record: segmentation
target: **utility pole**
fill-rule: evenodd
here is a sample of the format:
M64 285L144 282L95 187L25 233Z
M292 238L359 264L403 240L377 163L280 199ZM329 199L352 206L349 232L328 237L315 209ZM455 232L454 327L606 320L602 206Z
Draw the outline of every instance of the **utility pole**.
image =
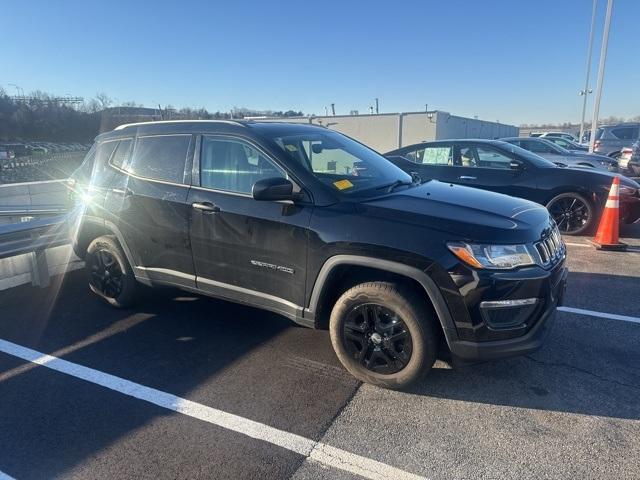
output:
M331 106L332 115L335 116L335 103L332 103L330 104Z
M378 114L379 112L379 99L377 98L375 98L375 113Z
M586 67L586 76L584 89L579 92L580 95L584 97L583 100L581 120L579 137L578 141L581 142L584 134L584 126L588 93L589 94L593 92L589 87L589 81L592 57L592 53L594 32L596 13L598 0L593 0L591 24L590 29L587 60Z
M593 153L595 142L595 134L597 126L601 98L604 78L604 74L606 59L610 26L613 4L613 0L608 0L601 49L597 83L595 101L592 122L589 149L589 153Z

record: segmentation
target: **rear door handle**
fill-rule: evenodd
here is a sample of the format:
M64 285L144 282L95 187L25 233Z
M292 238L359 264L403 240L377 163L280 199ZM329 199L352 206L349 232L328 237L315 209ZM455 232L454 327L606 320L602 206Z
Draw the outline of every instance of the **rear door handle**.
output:
M459 176L458 179L463 180L477 180L477 177L473 176L466 176L462 175L464 176Z
M112 192L115 193L122 195L125 197L131 196L133 193L133 191L127 187L123 188L125 189L118 189L116 188L112 189Z
M198 210L200 210L204 213L212 213L219 212L220 208L216 205L210 202L195 202L197 203L192 203L192 207Z

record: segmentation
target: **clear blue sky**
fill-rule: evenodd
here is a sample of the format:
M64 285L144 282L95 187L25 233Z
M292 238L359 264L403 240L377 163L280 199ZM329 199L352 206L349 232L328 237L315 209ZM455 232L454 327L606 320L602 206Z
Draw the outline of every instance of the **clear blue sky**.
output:
M13 82L27 91L38 89L61 95L68 94L90 97L101 91L120 101L133 101L147 105L203 106L212 111L241 107L260 109L300 109L307 113L324 114L324 107L335 101L337 114L356 109L364 114L377 96L383 112L423 110L425 102L431 108L508 123L579 121L581 102L577 93L583 86L592 0L555 0L277 1L98 1L4 0L0 6L2 38L0 45L0 87L14 94ZM615 0L601 114L629 117L640 114L640 0ZM606 0L600 0L591 82L594 91Z

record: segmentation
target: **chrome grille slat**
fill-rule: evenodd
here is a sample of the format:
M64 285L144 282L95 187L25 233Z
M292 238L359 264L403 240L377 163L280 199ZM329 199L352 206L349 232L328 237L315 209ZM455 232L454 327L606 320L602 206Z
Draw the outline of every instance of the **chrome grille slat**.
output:
M556 225L554 223L551 227L551 232L546 236L534 244L534 246L540 258L543 267L553 266L558 261L563 258L565 247Z

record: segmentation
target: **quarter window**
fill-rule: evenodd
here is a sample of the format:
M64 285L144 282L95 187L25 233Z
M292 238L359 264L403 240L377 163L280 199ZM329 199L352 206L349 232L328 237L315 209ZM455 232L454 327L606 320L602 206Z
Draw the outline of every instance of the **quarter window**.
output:
M120 141L111 158L110 164L118 168L122 168L128 158L132 142L131 138Z
M274 177L286 177L285 173L269 159L264 156L255 148L244 141L233 139L223 139L216 137L208 137L204 136L202 143L200 161L200 177L201 187L250 194L253 186L258 180Z
M175 183L184 183L184 173L191 137L190 135L163 135L157 136L138 137L134 151L133 160L127 170L131 173L146 178Z

